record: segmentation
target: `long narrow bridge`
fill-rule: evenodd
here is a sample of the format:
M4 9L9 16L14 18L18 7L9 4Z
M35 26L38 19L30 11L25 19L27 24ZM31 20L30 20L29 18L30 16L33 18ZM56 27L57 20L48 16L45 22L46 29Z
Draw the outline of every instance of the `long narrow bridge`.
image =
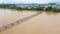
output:
M29 19L33 17L38 15L39 14L43 12L39 12L36 14L32 15L25 18L20 19L16 21L9 24L7 24L3 26L0 27L0 31L6 30L7 29L13 26L21 23L24 22L24 21Z

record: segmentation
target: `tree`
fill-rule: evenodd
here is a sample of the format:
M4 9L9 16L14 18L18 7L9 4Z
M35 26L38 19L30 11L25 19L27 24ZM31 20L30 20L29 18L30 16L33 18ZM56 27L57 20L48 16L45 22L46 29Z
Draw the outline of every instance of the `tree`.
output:
M52 6L48 6L46 9L46 11L51 11L52 10Z
M37 7L36 10L38 10L43 11L44 9L44 7Z

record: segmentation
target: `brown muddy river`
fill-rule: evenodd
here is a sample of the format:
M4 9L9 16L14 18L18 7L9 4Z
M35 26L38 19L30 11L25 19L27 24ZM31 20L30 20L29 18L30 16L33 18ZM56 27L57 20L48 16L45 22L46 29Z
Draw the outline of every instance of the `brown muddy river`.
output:
M2 26L13 22L20 19L33 15L38 13L35 11L31 11L33 12L25 10L21 11L14 10L6 9L0 9L0 26Z
M7 29L7 30L0 32L0 34L60 34L60 13L52 12L44 12L30 19L25 21L22 23L12 27L12 28Z

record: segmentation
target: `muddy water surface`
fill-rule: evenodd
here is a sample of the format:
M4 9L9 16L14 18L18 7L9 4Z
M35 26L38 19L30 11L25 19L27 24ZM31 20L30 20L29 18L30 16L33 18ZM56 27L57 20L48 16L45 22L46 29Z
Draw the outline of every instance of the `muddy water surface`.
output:
M0 9L0 26L2 26L13 22L20 19L33 15L38 13L36 11L32 11L32 12L26 10L20 11L14 10L4 9Z
M8 29L4 31L0 32L2 34L60 34L60 13L52 12L44 12L40 14L24 22L20 24Z

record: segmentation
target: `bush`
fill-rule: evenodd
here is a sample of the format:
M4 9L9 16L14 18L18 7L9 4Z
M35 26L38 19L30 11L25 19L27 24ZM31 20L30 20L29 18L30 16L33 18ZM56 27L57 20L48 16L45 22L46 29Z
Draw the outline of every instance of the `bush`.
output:
M60 12L60 9L55 8L54 7L53 12Z
M46 11L51 11L52 10L52 6L50 6L46 8Z
M43 11L44 9L44 7L37 7L36 10Z
M24 9L20 7L16 7L16 10L22 10Z

